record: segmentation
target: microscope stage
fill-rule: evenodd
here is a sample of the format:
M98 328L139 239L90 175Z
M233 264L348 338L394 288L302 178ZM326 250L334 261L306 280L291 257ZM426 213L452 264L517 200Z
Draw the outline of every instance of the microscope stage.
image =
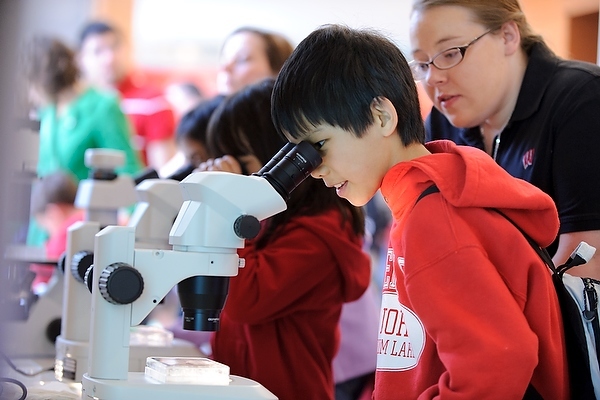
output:
M226 399L230 400L237 399L263 399L276 400L277 398L263 386L252 380L231 374L229 385L214 385L180 384L162 383L154 379L147 377L144 373L130 372L127 380L114 380L90 378L86 372L83 378L83 392L82 399L109 400L124 399L162 400L167 399L188 400L209 399L213 400Z

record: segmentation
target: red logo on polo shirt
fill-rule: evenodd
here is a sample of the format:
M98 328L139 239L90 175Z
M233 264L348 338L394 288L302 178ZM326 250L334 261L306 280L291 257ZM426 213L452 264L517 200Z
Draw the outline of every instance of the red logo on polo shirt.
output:
M522 159L522 163L525 170L526 169L534 164L533 163L535 149L529 149L524 155Z

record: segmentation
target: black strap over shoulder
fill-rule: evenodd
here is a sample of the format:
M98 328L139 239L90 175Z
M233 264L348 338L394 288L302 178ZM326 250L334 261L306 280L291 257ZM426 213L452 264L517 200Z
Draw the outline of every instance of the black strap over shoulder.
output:
M507 220L521 233L540 257L548 266L554 273L557 273L557 269L554 264L551 257L545 248L540 247L535 241L516 224L507 216L499 210L494 208L489 209L492 210L503 216ZM416 200L415 205L424 197L430 194L440 192L439 188L434 184L425 189Z
M422 192L415 202L415 205L424 197L430 194L434 193L439 192L439 188L434 184L433 184L430 186Z

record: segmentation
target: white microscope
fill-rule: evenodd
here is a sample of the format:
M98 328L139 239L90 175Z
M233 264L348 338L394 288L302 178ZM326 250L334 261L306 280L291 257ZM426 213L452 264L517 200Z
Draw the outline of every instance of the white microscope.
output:
M136 203L135 211L129 220L130 226L136 226L136 247L167 248L169 230L183 201L177 182L172 180L157 180L145 181L135 186L134 180L128 176L115 174L115 168L124 164L125 158L121 151L106 149L89 149L85 155L86 165L93 169L90 178L80 181L75 204L86 211L85 221L76 223L69 227L65 264L63 305L61 331L56 340L55 353L55 376L61 382L81 382L82 375L87 369L89 348L91 296L89 287L84 284L85 275L93 261L94 237L104 226L117 225L119 211ZM138 326L134 337L143 339L135 341L130 356L129 365L130 371L143 371L147 355L203 355L193 343L173 338L170 332L156 328Z
M55 270L55 275L48 284L46 291L38 297L32 292L31 287L33 276L29 274L29 264L34 263L56 265L58 260L48 260L43 252L28 246L11 246L5 251L4 260L8 265L7 270L9 276L13 281L4 295L12 301L2 306L13 306L14 312L8 313L9 318L0 325L0 336L5 354L12 359L45 359L54 357L54 342L60 331L63 285L62 272Z
M321 162L320 156L311 144L304 142L286 146L257 175L247 176L221 172L196 172L184 179L180 184L184 201L168 237L173 250L154 248L141 249L135 247L136 227L107 226L95 236L92 282L92 317L90 340L89 367L82 380L82 398L99 400L132 399L158 399L175 398L179 400L214 399L276 399L274 395L257 382L229 374L228 367L202 358L148 357L145 372L128 372L130 328L139 324L168 292L177 284L184 317L184 329L205 330L218 330L221 312L227 296L230 277L234 277L244 264L237 254L237 249L244 247L244 239L256 237L260 228L260 221L284 210L291 191L307 177Z
M89 341L89 310L91 306L91 297L89 291L82 285L84 271L70 270L72 257L67 253L59 260L47 260L43 248L11 246L6 250L5 259L22 264L15 267L28 271L29 264L33 262L58 265L46 290L29 308L27 317L3 324L1 335L5 345L7 355L14 359L37 360L46 364L46 359L54 360L58 349L59 354L77 352L74 347L66 348L64 344L74 340ZM79 234L71 238L75 243L70 246L78 251L93 249L94 236L102 226L117 224L119 210L125 207L134 205L136 201L135 186L131 178L124 176L117 176L113 170L124 163L125 157L123 151L107 149L88 149L85 154L85 163L92 171L91 177L80 182L75 203L78 208L85 210L85 222L78 224ZM77 264L84 265L91 257L83 252L78 255ZM21 291L31 293L31 282L25 282ZM165 243L168 237L168 228L163 234ZM87 355L82 367L87 367ZM77 379L81 379L82 371Z

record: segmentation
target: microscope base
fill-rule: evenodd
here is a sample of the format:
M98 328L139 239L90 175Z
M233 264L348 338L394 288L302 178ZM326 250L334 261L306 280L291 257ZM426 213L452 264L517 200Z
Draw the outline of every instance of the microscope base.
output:
M157 400L169 399L188 400L208 399L215 400L222 399L235 400L260 399L277 400L275 396L260 384L247 378L231 375L229 385L207 385L163 383L148 377L142 372L129 372L127 380L114 380L91 378L85 373L82 380L82 399L108 400L121 399L134 399Z
M81 382L83 374L87 371L88 364L89 342L82 342L67 340L60 336L57 338L56 349L55 374L58 381L65 382ZM169 346L160 346L130 345L129 371L134 372L144 372L147 357L206 357L194 344L185 340L174 338Z
M54 358L55 350L54 340L60 332L60 324L62 309L62 296L63 286L62 277L52 280L47 290L32 306L26 321L3 321L0 325L0 332L6 355L12 358ZM53 335L48 334L55 331Z

